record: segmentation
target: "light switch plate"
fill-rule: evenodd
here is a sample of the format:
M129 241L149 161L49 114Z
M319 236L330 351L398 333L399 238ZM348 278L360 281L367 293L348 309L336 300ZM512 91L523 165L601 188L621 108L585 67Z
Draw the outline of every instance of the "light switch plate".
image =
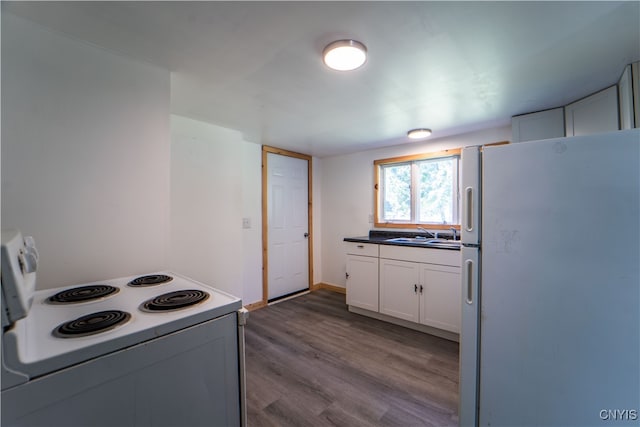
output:
M250 218L243 218L242 221L242 228L245 229L250 229L251 227L251 222Z

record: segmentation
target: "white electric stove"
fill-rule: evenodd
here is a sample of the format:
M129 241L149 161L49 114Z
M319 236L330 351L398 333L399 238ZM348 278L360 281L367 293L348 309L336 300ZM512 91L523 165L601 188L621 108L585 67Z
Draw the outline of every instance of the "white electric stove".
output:
M243 327L246 316L239 299L171 271L112 279L68 287L35 291L38 255L33 238L23 238L18 231L2 231L2 426L9 426L72 426L101 425L105 426L244 425L244 364Z

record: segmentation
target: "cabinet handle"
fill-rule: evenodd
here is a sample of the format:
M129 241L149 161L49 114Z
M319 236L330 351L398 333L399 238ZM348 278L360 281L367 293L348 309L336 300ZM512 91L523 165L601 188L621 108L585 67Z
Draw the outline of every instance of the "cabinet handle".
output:
M364 249L364 246L362 245L357 245L358 248Z
M416 284L414 284L414 291L417 295L418 289L418 285Z
M347 272L345 274L347 280L350 276L348 272Z
M422 295L423 291L423 285L420 285L420 292Z

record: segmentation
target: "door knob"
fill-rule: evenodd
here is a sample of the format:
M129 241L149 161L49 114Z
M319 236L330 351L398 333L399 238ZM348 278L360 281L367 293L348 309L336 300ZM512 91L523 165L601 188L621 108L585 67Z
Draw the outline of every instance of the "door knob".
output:
M309 235L309 233L307 232L306 233L305 231L304 236L306 239Z

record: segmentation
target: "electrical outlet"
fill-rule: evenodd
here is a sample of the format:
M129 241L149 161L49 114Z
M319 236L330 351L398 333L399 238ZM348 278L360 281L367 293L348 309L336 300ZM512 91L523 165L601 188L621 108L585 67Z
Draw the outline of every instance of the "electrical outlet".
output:
M251 227L251 222L250 218L243 218L242 221L242 228L245 229L250 229Z

